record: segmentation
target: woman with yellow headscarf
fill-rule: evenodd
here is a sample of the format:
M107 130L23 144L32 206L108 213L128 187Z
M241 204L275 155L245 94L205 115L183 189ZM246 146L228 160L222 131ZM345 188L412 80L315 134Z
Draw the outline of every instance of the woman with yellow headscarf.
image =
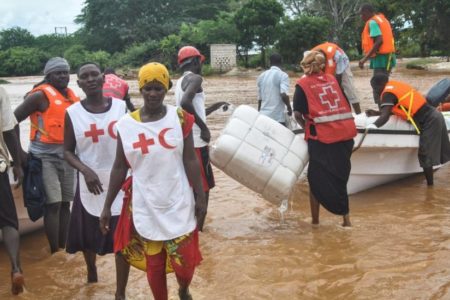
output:
M202 229L206 210L206 203L201 181L199 165L194 149L192 136L193 116L174 106L162 103L171 83L169 74L165 66L159 63L152 62L141 67L138 77L140 92L144 101L143 107L119 120L117 124L117 134L118 140L116 157L111 173L110 184L101 218L101 228L104 233L108 231L112 203L130 168L133 176L122 185L126 193L121 216L115 234L115 251L120 251L131 264L146 271L149 284L155 299L167 299L166 271L174 271L178 282L180 299L192 299L188 289L196 267L201 261L198 238L198 229Z
M310 158L308 170L308 180L310 187L310 200L312 219L312 224L319 224L319 209L321 205L334 214L343 216L343 226L351 226L349 214L348 196L346 187L351 168L350 159L354 142L353 138L356 134L356 128L349 104L334 76L324 73L325 61L324 55L317 51L306 51L300 64L305 74L297 81L294 97L294 115L299 124L305 129L305 139L308 143L308 150Z

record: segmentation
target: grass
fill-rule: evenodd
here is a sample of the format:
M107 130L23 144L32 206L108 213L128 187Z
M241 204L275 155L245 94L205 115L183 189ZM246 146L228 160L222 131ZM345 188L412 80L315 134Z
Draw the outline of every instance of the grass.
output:
M426 69L426 65L429 64L437 63L441 61L439 58L418 58L407 63L406 66L407 69L413 69L424 70Z
M2 79L0 79L0 84L9 84L10 82L6 80Z

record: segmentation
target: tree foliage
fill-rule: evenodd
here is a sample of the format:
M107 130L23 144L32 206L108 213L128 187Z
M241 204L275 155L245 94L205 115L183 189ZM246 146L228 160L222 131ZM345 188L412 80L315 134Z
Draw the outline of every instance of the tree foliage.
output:
M213 19L219 11L227 9L227 2L216 0L197 0L193 6L192 1L184 0L173 0L169 1L155 0L86 0L82 13L77 18L77 22L84 24L83 31L86 37L86 43L89 49L103 49L110 52L121 51L131 44L143 42L149 39L156 40L160 40L169 35L177 32L180 26L183 22L191 24L201 20Z
M14 27L0 31L0 50L4 50L15 47L33 47L34 45L35 38L28 30L18 27Z
M273 45L275 43L277 35L277 27L284 14L283 6L277 0L250 0L237 11L235 17L236 26L239 32L239 38L240 46L246 49L250 49L253 45L253 43L260 47L262 54L262 64L265 65L265 50L269 45Z
M20 46L11 48L4 51L0 51L0 76L20 76L25 75L36 74L40 73L43 69L46 62L49 57L42 51L36 48L30 48Z
M298 63L303 56L303 52L310 49L316 45L326 41L330 26L330 22L326 18L322 17L301 16L294 19L284 19L283 23L280 30L279 39L277 46L279 52L283 57L285 62Z

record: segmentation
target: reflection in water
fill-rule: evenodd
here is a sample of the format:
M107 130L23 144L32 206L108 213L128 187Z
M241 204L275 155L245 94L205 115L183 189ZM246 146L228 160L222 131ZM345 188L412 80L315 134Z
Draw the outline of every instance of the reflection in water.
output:
M217 186L212 192L205 232L201 233L201 246L204 259L195 276L191 289L194 299L450 299L450 204L448 200L450 165L436 171L434 187L428 188L422 174L351 196L350 200L353 228L344 229L339 225L342 219L321 209L321 226L311 227L307 183L301 182L295 187L284 222L280 222L278 209L215 168ZM86 270L81 254L71 255L60 252L50 256L45 234L41 231L22 238L21 253L26 281L26 292L20 297L10 297L9 268L4 248L0 245L0 299L111 299L115 289L114 258L110 255L98 259L99 284L86 284ZM218 77L205 79L205 89L209 102L227 101L237 105L245 103L256 107L256 72L244 77ZM149 299L151 294L143 271L132 270L127 293L129 299ZM369 79L371 71L357 71L355 75L356 84L364 108L373 108ZM25 93L40 77L12 79L13 84L5 85L16 106ZM443 75L416 76L417 74L398 72L392 78L408 81L424 92ZM215 113L208 118L214 140L224 125L227 115ZM171 275L169 279L170 299L177 299L175 278ZM140 103L135 82L130 82L136 105ZM173 90L168 94L168 102L173 104ZM291 96L295 78L291 78ZM73 77L71 85L76 84Z

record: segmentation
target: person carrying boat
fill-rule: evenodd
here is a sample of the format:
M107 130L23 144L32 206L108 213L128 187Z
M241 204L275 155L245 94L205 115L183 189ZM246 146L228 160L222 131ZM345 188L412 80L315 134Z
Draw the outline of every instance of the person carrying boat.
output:
M42 161L42 175L46 199L44 218L44 227L50 247L51 253L55 253L61 248L65 248L70 211L70 203L73 199L74 193L74 170L64 159L64 148L63 144L64 136L64 120L66 109L80 100L68 86L70 78L69 74L70 68L68 63L64 58L54 57L47 62L44 69L45 79L39 83L26 95L24 100L14 111L15 117L19 123L30 116L30 141L29 152ZM22 165L26 164L27 153L22 150ZM20 126L15 126L18 133Z
M297 121L305 130L305 140L307 140L309 156L308 179L310 190L310 200L312 220L312 224L319 224L319 210L321 205L332 213L343 216L343 226L351 226L349 210L347 187L351 167L350 160L354 142L353 138L357 133L350 106L346 98L343 94L335 77L329 74L323 73L325 58L323 54L317 51L305 52L301 65L305 73L296 83L294 98L294 115Z
M362 19L365 23L365 25L361 35L362 44L362 48L364 56L359 62L359 66L362 70L366 61L370 59L370 69L373 69L373 75L370 82L373 90L373 94L374 102L380 107L380 96L384 86L389 79L392 68L396 66L395 43L391 26L389 22L384 15L380 13L376 14L374 7L370 4L362 4L359 12Z
M21 161L18 138L14 129L17 123L10 105L9 98L4 89L0 86L0 181L0 193L1 197L0 204L0 227L5 248L10 260L11 266L11 290L12 294L17 295L23 292L24 279L20 262L19 253L20 240L18 228L19 224L14 200L11 189L8 173L8 169L10 166L10 160L9 155L10 153L14 161L13 170L14 178L17 182L16 188L21 185L24 175L21 166Z
M201 261L198 232L202 228L206 212L206 200L202 185L199 162L195 153L192 130L194 117L182 109L163 103L166 94L171 85L169 74L165 66L159 63L151 62L140 68L138 77L140 92L144 101L143 107L121 118L117 124L117 144L116 157L112 168L107 196L100 221L102 232L106 233L110 230L111 206L126 177L128 170L131 169L132 174L123 185L125 192L124 204L115 234L115 252L120 251L131 264L147 272L147 278L155 300L167 300L166 266L169 271L174 271L178 282L180 299L192 299L188 289L196 267Z
M78 86L87 94L85 99L69 107L66 112L64 138L64 156L66 161L78 171L77 189L72 208L66 248L66 252L73 254L82 250L87 268L87 283L97 282L96 255L104 255L113 252L113 232L121 212L123 193L119 193L114 202L110 224L112 229L106 236L100 231L99 218L103 208L106 195L103 191L108 188L110 171L114 161L117 144L116 122L126 113L126 105L121 99L106 97L102 92L104 77L98 65L94 63L85 63L78 68ZM115 299L125 299L125 292L129 271L129 265L121 255L117 254L115 259L116 269L116 288Z
M420 165L423 169L428 186L433 185L433 166L440 165L450 160L450 144L445 120L442 114L427 102L425 97L411 86L406 83L398 81L389 81L384 87L381 96L381 111L376 111L370 109L366 111L367 116L379 116L374 123L368 125L367 128L374 129L381 127L388 121L391 113L411 123L420 136L419 143L418 158Z
M200 53L198 49L192 46L183 46L178 53L178 64L183 74L177 81L175 89L175 97L176 105L191 114L195 116L195 123L192 130L195 149L200 164L200 168L202 177L202 183L206 198L207 207L209 200L209 192L215 185L214 175L210 161L209 154L210 131L207 125L206 116L208 112L205 108L206 97L202 86L203 80L201 75L202 67L205 57Z
M353 83L353 76L352 72L350 68L350 62L348 57L344 51L337 45L333 43L329 42L325 42L314 47L312 50L316 51L320 51L325 56L326 60L324 72L325 73L335 76L344 94L348 100L351 104L355 113L358 114L362 112L360 107L359 100L356 94L356 90Z

